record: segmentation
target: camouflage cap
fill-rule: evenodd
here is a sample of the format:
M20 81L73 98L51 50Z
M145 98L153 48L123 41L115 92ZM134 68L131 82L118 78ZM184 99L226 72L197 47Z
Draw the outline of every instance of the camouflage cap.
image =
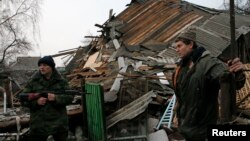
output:
M191 27L189 28L183 32L180 33L177 38L182 38L194 41L196 41L196 29L193 27Z

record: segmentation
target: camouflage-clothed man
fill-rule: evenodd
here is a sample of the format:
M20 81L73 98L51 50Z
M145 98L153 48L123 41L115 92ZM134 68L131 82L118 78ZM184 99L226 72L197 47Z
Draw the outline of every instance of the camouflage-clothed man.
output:
M46 141L48 136L52 135L55 141L66 141L68 134L68 118L66 109L66 105L71 103L73 99L73 96L65 95L62 93L57 93L55 94L51 92L56 92L68 89L69 87L67 82L60 74L55 68L55 64L53 58L50 56L45 56L38 61L39 70L29 81L27 85L23 91L25 93L37 93L45 91L50 92L47 97L39 97L33 100L28 100L23 102L23 105L29 107L31 116L30 119L30 141Z

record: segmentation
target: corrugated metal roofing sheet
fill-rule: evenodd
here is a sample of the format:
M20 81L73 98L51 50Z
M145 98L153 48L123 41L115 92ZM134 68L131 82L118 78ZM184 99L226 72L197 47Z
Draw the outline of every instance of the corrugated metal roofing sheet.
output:
M203 46L213 54L211 55L217 56L222 53L222 52L230 43L230 41L225 39L224 39L218 35L217 36L214 32L210 32L206 30L201 28L197 28L197 43L202 45Z
M218 15L217 15L212 18L211 17L211 21L218 23L221 23L219 24L224 25L230 27L230 21L229 12L228 14L226 13L222 13ZM240 28L243 25L250 26L250 15L237 15L236 13L235 17L236 21L235 19L235 26L236 28Z
M225 14L226 13L222 13L212 17L204 22L203 25L198 28L197 33L197 37L198 43L203 44L207 49L211 51L213 55L218 56L228 47L229 47L231 42L230 41L231 37L230 28L230 22L229 15ZM243 16L239 16L239 15L235 17L236 19L236 29L239 28L244 25L245 26L250 26L250 18L248 19L246 15L244 19ZM239 37L242 33L241 33L236 30L236 34L235 38L238 39Z

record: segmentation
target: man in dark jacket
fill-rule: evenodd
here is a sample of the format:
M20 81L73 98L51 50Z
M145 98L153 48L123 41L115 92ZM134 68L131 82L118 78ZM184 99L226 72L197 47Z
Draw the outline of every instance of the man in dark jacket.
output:
M36 93L47 92L46 97L42 96L24 101L22 105L29 107L30 111L30 141L47 141L47 136L52 135L55 141L66 141L68 136L68 118L66 109L66 105L70 104L73 100L73 96L69 95L65 95L62 93L57 93L64 90L69 89L68 83L60 74L55 68L55 62L51 56L45 56L38 61L39 71L33 75L22 92L27 93L32 93L32 94Z
M175 41L175 48L181 59L175 72L173 76L173 83L177 99L176 109L178 121L178 128L180 132L186 139L186 141L205 141L207 137L207 126L211 124L216 124L218 119L218 96L221 84L221 78L227 74L233 74L235 78L233 85L239 89L244 86L245 80L245 76L243 73L243 65L238 57L230 61L230 65L229 65L212 56L209 51L202 47L199 47L196 43L196 35L195 30L196 29L192 28L180 34Z

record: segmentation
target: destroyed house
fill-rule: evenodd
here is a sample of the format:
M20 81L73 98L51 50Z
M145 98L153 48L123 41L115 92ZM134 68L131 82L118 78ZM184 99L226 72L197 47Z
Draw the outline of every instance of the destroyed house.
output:
M100 35L86 38L92 38L91 43L85 47L79 47L77 51L71 50L65 53L76 54L69 64L66 68L69 72L66 75L71 87L75 89L85 89L85 101L83 101L83 109L73 109L69 116L79 115L79 112L83 112L85 120L83 126L87 128L84 132L87 132L89 140L93 141L106 140L167 140L163 138L169 138L165 132L157 132L162 114L173 101L174 97L174 92L171 83L172 73L175 68L175 63L179 59L172 44L178 34L191 26L196 27L198 36L197 43L210 51L213 55L222 59L228 59L231 53L230 44L230 36L229 13L178 0L131 0L126 9L120 13L116 15L110 10L108 20L102 24L99 23L95 25L100 28ZM245 63L249 63L250 19L250 15L236 15L236 46L233 52ZM249 101L249 82L246 87L239 92L240 94L237 98L237 107L243 109L250 108L248 105ZM250 68L247 64L245 68ZM82 122L76 122L82 125ZM250 77L248 73L247 79Z
M103 105L106 116L106 129L101 128L105 134L107 128L107 135L111 136L111 140L139 139L144 140L151 131L146 129L147 123L147 118L152 117L160 118L158 113L162 110L159 105L171 99L174 93L171 84L171 75L178 57L172 45L174 40L179 33L191 26L196 27L197 39L198 45L203 46L215 56L224 59L229 59L231 54L230 45L230 18L229 13L209 8L178 0L133 0L124 11L116 15L110 9L109 18L104 24L95 24L100 28L101 36L87 37L85 38L93 38L92 42L88 45L89 49L86 53L87 55L78 60L79 64L76 68L71 68L71 73L67 76L70 81L71 86L77 88L81 87L81 79L84 78L85 82L92 82L100 84L103 88L104 101ZM250 19L250 15L236 15L236 29L236 46L232 51L245 63L249 63ZM153 107L154 110L147 110ZM97 106L95 104L90 106Z

